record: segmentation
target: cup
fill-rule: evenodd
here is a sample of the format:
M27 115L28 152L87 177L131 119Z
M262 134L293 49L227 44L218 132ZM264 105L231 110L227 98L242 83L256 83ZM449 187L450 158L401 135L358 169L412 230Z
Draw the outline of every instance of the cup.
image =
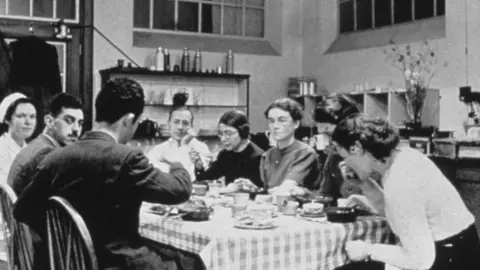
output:
M193 184L192 187L193 187L193 191L194 195L201 196L205 196L207 191L207 186L202 184Z
M316 148L318 150L324 150L330 143L330 137L328 134L324 133L321 133L314 136Z
M346 199L340 198L342 199L337 199L337 206L340 207L347 207L347 204L348 200Z
M211 195L214 196L218 197L220 195L220 191L221 185L220 183L210 183L209 186L209 190Z
M248 205L249 204L233 204L231 207L232 217L235 217L246 210Z
M298 206L299 208L299 203L295 201L284 201L283 209L282 213L285 215L295 216L297 214Z
M283 207L285 202L289 199L290 195L288 194L281 194L276 196L276 202L278 211L281 212L283 211Z
M276 141L273 137L270 130L267 130L265 133L265 134L269 141L269 145L273 147L276 146L277 142Z
M234 193L233 196L234 200L234 204L243 205L245 205L249 203L250 197L248 193Z

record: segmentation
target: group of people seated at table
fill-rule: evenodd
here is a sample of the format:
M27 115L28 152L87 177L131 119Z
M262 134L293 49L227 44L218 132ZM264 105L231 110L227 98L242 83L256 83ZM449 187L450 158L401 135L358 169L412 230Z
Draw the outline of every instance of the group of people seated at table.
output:
M82 104L69 94L59 94L52 99L45 118L45 130L38 138L30 138L36 123L36 105L22 94L16 93L5 98L0 105L0 120L5 130L0 139L0 180L12 185L19 198L14 207L14 217L30 227L34 244L34 269L48 269L48 249L46 245L46 212L48 198L55 195L65 198L80 214L86 223L92 237L101 269L197 269L198 265L188 264L177 257L166 256L161 245L142 238L138 231L141 202L176 204L189 200L192 190L192 182L225 178L226 191L235 191L242 186L262 187L273 195L288 193L294 195L315 194L337 198L345 197L351 206L358 206L385 217L398 240L397 244L373 244L358 240L346 242L344 248L346 256L353 262L371 261L368 266L390 269L480 269L480 243L475 226L474 219L454 187L429 158L416 150L399 146L398 131L384 119L361 114L345 96L336 95L325 100L325 111L331 115L331 144L326 162L321 165L315 148L294 138L302 119L302 106L292 99L282 98L269 103L264 113L268 126L271 148L263 150L250 140L250 128L247 115L240 111L229 111L218 118L218 136L224 149L214 156L194 131L194 115L186 105L186 98L177 95L168 117L171 138L146 153L125 144L131 140L140 121L145 105L145 96L140 84L130 79L118 78L106 82L95 99L95 121L92 129L81 136L83 119ZM351 264L360 269L361 264Z

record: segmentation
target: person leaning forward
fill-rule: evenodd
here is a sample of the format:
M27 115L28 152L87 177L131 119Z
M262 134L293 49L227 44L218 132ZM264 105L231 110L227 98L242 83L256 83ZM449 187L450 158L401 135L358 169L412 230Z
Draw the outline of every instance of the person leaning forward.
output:
M50 197L56 195L67 199L83 218L92 237L100 268L131 269L176 269L175 263L163 259L153 246L139 235L139 213L142 201L167 204L177 204L189 200L192 187L189 174L180 164L171 164L169 175L154 167L142 152L123 145L131 139L138 125L138 120L144 109L144 91L138 83L129 79L114 79L105 83L96 99L96 117L93 130L85 134L79 141L53 151L41 162L32 183L22 193L14 207L14 215L16 219L28 225L39 233L45 241L46 230L45 226L47 202Z

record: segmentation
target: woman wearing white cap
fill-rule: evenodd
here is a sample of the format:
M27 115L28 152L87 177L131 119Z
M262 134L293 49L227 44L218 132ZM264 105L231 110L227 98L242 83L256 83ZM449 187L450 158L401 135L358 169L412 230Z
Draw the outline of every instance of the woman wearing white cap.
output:
M15 157L26 144L26 140L32 135L35 129L37 121L37 112L33 102L24 95L20 93L13 93L3 99L0 105L0 181L6 181L10 167Z

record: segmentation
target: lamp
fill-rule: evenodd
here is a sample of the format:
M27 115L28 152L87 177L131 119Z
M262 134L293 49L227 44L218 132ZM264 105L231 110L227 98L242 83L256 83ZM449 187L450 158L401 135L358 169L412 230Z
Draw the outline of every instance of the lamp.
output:
M57 22L55 29L56 38L62 40L71 40L72 38L72 36L70 32L70 28L65 24L63 19L62 19Z

